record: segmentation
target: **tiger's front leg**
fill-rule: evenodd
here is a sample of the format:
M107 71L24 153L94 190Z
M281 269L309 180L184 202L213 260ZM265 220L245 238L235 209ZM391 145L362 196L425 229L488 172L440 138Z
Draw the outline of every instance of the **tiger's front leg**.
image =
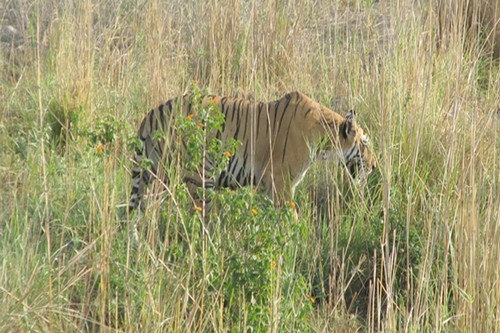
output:
M295 187L289 177L285 174L284 176L273 177L270 175L267 177L265 177L264 184L265 190L268 196L272 199L274 203L277 208L282 208L288 206L293 208L294 219L298 221L298 213L297 208L293 200L294 198Z

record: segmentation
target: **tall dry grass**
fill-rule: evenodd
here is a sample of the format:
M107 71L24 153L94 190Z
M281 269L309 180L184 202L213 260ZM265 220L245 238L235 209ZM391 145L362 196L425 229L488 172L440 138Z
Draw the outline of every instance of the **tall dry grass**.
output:
M494 1L386 2L358 1L139 1L24 1L2 2L1 24L12 26L2 39L0 90L0 309L0 331L231 331L264 330L274 331L495 332L500 328L499 201L498 135L500 88L498 56L498 7ZM123 215L118 206L126 202L130 186L130 147L139 122L149 108L187 90L193 82L218 94L250 93L260 100L275 99L286 91L299 90L342 112L355 107L378 152L379 170L364 193L351 192L338 169L329 165L316 165L296 195L302 214L296 225L270 211L268 219L244 215L244 200L232 202L233 216L214 215L208 232L194 222L168 198L143 217ZM240 260L263 275L260 280L249 273L239 280L233 275L245 267ZM135 224L139 230L138 242L131 234ZM278 244L283 234L292 241ZM252 247L257 238L266 245Z

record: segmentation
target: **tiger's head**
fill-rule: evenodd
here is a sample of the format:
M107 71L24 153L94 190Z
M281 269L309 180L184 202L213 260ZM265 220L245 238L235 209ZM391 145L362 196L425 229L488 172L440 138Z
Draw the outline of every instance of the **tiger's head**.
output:
M375 156L371 150L370 140L363 130L356 121L356 111L349 111L345 118L333 112L326 109L322 114L331 115L336 114L327 123L331 133L338 133L338 141L331 139L331 135L327 142L337 142L333 145L326 144L320 152L320 159L327 160L337 160L337 156L341 156L346 167L352 177L358 180L362 185L376 166Z
M351 110L346 116L344 121L339 125L339 141L343 156L344 162L352 177L357 179L360 183L364 183L369 175L376 167L376 162L375 157L371 150L370 140L361 127L357 124L355 111Z

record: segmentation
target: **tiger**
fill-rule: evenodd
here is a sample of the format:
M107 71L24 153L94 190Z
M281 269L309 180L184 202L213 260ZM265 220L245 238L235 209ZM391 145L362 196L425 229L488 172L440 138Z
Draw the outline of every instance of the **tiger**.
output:
M278 205L293 201L295 189L305 175L314 160L329 158L336 155L342 159L349 174L357 178L359 182L363 182L376 166L375 157L371 150L369 138L356 121L356 112L352 110L344 116L327 108L300 92L290 92L277 100L269 102L256 102L253 97L243 98L226 96L206 95L200 97L201 107L215 106L224 117L222 128L208 135L218 138L224 144L234 138L239 145L230 157L226 168L216 174L211 173L209 160L195 172L185 172L181 177L195 201L200 188L211 189L227 187L234 189L243 186L252 186L265 193ZM149 111L142 121L138 133L140 143L133 158L132 187L129 204L129 211L138 208L149 185L156 179L165 186L169 181L161 167L171 162L174 139L184 140L175 125L177 117L190 117L193 111L193 94L188 93L168 101ZM145 167L142 162L146 159L150 162L149 166Z

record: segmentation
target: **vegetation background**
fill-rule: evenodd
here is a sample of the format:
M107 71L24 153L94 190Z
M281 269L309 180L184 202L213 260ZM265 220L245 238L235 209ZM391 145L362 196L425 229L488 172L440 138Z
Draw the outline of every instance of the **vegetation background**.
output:
M249 1L3 0L0 4L1 43L0 62L0 332L143 331L188 332L259 331L286 332L499 332L500 323L500 280L499 173L500 71L499 2L494 0L388 1L348 0ZM246 189L220 192L220 213L212 213L205 224L189 209L183 185L173 182L170 195L151 203L143 216L124 214L122 205L128 201L132 150L139 121L150 108L186 91L192 84L217 94L251 93L259 100L274 100L288 91L299 90L340 112L354 107L372 139L380 167L363 193L352 189L338 166L318 162L297 191L300 220L294 221L288 209L274 210L267 200Z

